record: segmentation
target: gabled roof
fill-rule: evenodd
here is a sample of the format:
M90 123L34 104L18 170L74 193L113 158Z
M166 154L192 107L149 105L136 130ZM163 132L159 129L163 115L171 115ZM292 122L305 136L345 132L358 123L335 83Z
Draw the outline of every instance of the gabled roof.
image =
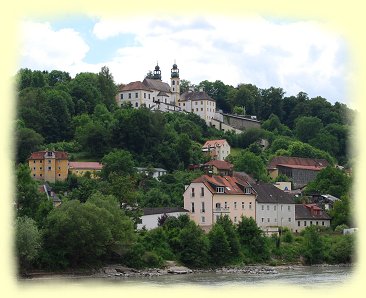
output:
M194 101L201 100L205 100L216 101L210 97L206 92L202 91L198 92L194 91L187 91L182 94L181 94L179 102L180 101L187 101L191 100Z
M314 166L308 165L310 166L304 165L294 165L282 164L278 164L277 167L281 167L293 169L305 170L320 171L323 169L325 168L323 167L318 166Z
M69 168L74 169L85 169L100 170L104 167L103 166L101 163L97 162L69 162Z
M143 208L143 215L163 214L167 214L177 212L189 212L189 211L183 208L179 207L160 207L156 208Z
M245 172L241 171L241 172L234 171L236 172L233 172L233 176L235 177L239 177L239 178L248 182L249 184L256 183L256 180L251 176Z
M293 196L279 189L272 184L268 183L258 182L251 184L251 185L257 194L257 202L262 203L270 203L295 204L294 199L293 201Z
M281 156L277 156L272 159L269 163L267 168L271 169L276 168L278 164L279 165L295 168L294 166L300 166L298 167L296 168L301 168L303 166L311 166L319 168L324 168L328 166L329 164L327 160L323 159L306 158L296 157Z
M55 154L55 158L57 159L61 159L66 160L68 159L68 153L63 151L48 151L44 150L44 151L33 152L29 158L28 159L28 160L33 159L41 160L45 159L45 154L48 152L52 152Z
M159 96L163 96L168 97L169 96L166 92L162 91L161 91L156 95Z
M224 187L224 193L222 194L236 195L240 194L244 194L244 188L251 188L251 185L243 179L239 177L225 176L212 175L212 176L207 175L203 175L192 181L192 183L202 183L209 189L211 193L216 193L221 194L217 192L217 187ZM251 194L254 194L254 191L251 190Z
M325 220L329 220L331 219L330 216L323 211L317 206L314 204L307 204L309 205L301 204L296 204L295 207L295 218L296 220L303 219ZM316 210L320 211L320 214L315 214L311 212L311 208L316 208Z
M210 140L206 141L204 145L203 144L203 148L208 147L216 147L221 146L226 142L228 142L224 139L221 139L217 140Z
M120 91L129 91L140 90L153 91L140 81L134 81L136 82L131 82L123 87Z
M233 169L233 165L230 163L226 161L218 160L212 160L204 164L205 165L213 166L220 170L231 170Z
M146 78L143 80L143 84L149 88L151 89L165 92L170 93L170 87L167 83L163 82L160 80L150 79Z

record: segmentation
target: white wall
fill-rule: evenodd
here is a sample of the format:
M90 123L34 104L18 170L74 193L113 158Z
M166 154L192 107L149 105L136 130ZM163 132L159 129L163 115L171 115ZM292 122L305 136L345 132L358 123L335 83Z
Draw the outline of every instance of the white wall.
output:
M157 227L158 227L158 219L164 215L162 214L153 214L151 215L143 215L141 218L142 222L139 224L137 224L137 229L142 229L144 225L146 229L149 230L153 229ZM182 214L186 214L186 212L175 212L171 213L166 213L166 215L171 216L177 217Z
M330 225L330 221L328 218L327 220L321 219L298 219L300 220L296 220L296 222L294 226L294 230L295 232L299 232L303 230L307 227L313 225L318 226L329 227Z
M266 203L262 203L256 202L256 220L257 224L262 230L266 231L267 227L280 226L284 227L288 227L290 230L294 230L295 220L295 204L288 204Z

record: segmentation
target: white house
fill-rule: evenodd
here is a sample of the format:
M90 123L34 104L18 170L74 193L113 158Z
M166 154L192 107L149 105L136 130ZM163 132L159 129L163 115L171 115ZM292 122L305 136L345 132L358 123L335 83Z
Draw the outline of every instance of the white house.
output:
M170 216L178 217L183 214L186 214L190 211L184 209L180 207L162 207L160 208L144 208L143 211L144 214L141 218L141 222L137 225L137 229L141 230L144 226L147 230L155 229L154 228L158 227L158 219L165 215Z
M208 125L209 125L214 117L216 110L216 104L215 100L210 97L207 93L202 90L201 88L199 92L190 90L181 94L178 102L178 106L184 111L191 112L198 115L201 118L205 120Z
M295 232L299 232L309 226L315 225L316 226L329 227L331 219L329 215L318 206L315 204L296 204L295 218L296 222L295 227Z
M143 173L147 175L151 175L153 178L157 179L162 176L166 174L167 174L167 170L166 170L162 168L150 168L140 167L136 167L137 172L139 173Z
M202 151L209 154L213 160L225 160L226 158L230 153L231 148L227 141L225 139L222 139L218 140L212 140L206 141L206 142L202 147Z
M267 234L278 233L278 227L288 227L292 231L294 230L295 218L295 203L291 195L281 190L272 184L259 182L257 183L252 183L251 185L256 193L256 221L258 226Z

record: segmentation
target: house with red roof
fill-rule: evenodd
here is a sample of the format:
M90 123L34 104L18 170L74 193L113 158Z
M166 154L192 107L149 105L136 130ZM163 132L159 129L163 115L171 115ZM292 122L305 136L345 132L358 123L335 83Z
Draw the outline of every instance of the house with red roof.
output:
M52 151L47 150L43 151L33 152L28 159L28 164L31 171L31 175L33 179L51 182L62 181L66 180L68 176L68 153L61 151Z
M202 151L210 156L212 160L220 160L222 161L226 159L226 158L230 153L231 148L227 141L224 139L221 139L217 140L210 140L206 141L204 145L202 147Z
M294 227L295 232L299 232L309 226L313 225L323 227L329 227L331 220L330 216L323 210L315 204L295 204L295 219L296 223Z
M232 176L233 172L233 164L230 163L226 161L220 160L211 160L203 165L202 167L204 171L208 174L210 173L215 175Z
M270 177L275 178L281 174L285 175L291 179L293 184L294 189L302 188L303 187L315 179L317 174L323 169L329 165L328 161L324 159L304 158L297 157L277 156L272 159L269 163L267 167Z
M80 162L76 161L72 162L69 162L69 172L77 176L82 176L86 174L88 171L91 175L90 178L97 178L96 174L102 170L103 166L101 163L97 162Z
M255 218L255 192L249 183L240 177L207 175L203 175L190 183L186 188L184 194L184 209L188 210L191 219L205 230L208 231L221 215L228 215L231 220L235 223L239 223L241 216L243 216Z

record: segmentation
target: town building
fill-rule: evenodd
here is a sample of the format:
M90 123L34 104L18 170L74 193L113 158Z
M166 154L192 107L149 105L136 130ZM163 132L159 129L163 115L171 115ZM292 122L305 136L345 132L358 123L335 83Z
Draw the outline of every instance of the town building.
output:
M233 172L233 164L230 163L226 161L220 160L210 160L210 161L206 163L201 167L205 173L210 174L226 176L232 176Z
M179 217L180 215L187 214L190 212L180 207L162 207L160 208L143 208L143 214L140 218L140 223L137 224L137 229L139 230L144 228L148 230L154 229L154 228L158 227L159 219L164 216L170 216Z
M331 219L329 215L318 206L315 204L295 204L295 219L296 223L294 227L295 232L299 232L306 228L306 227L314 225L322 227L329 227Z
M184 111L191 112L197 115L205 121L209 125L214 117L216 112L216 101L213 99L205 92L204 92L202 88L199 92L191 90L187 91L180 95L180 99L178 101L178 106Z
M165 112L176 111L181 111L178 105L180 94L180 85L179 70L176 64L174 64L171 70L171 87L168 83L161 81L161 72L160 68L157 64L154 71L150 77L146 77L142 82L138 81L132 82L120 88L116 97L117 103L120 107L124 103L130 103L134 108L138 108L144 106L152 110L157 110Z
M275 185L268 183L259 182L251 184L256 194L256 221L258 226L267 234L278 233L280 227L288 227L292 232L295 222L295 203L291 195L279 189Z
M210 158L213 160L225 160L226 158L230 153L231 148L227 141L225 139L222 139L218 140L212 140L206 141L204 145L202 147L202 151L205 153L209 154Z
M340 200L340 199L336 197L329 194L314 194L312 195L311 196L311 201L316 204L321 208L324 210L328 210L332 209L335 202Z
M213 224L217 221L220 216L228 215L234 224L239 222L242 216L255 218L255 192L249 183L239 177L207 175L203 175L190 183L186 188L184 194L184 208L189 211L189 215L192 220L206 231L210 230Z
M291 179L294 189L300 188L306 185L315 179L317 174L323 169L329 165L328 161L324 159L304 158L297 157L277 156L272 159L269 163L267 167L270 176L274 179L280 174L285 175Z
M103 166L101 163L97 162L81 162L75 161L73 162L69 162L69 170L71 174L73 174L77 176L83 176L87 173L90 173L90 177L92 178L96 178L97 177L97 173L101 172Z
M136 169L138 173L142 173L148 176L150 176L156 179L157 179L162 176L167 174L167 170L162 168L154 168L140 167L136 167Z
M31 170L31 175L33 179L38 180L47 181L53 183L57 181L65 181L68 176L68 153L61 151L52 151L47 150L43 151L33 152L28 159L28 164Z

